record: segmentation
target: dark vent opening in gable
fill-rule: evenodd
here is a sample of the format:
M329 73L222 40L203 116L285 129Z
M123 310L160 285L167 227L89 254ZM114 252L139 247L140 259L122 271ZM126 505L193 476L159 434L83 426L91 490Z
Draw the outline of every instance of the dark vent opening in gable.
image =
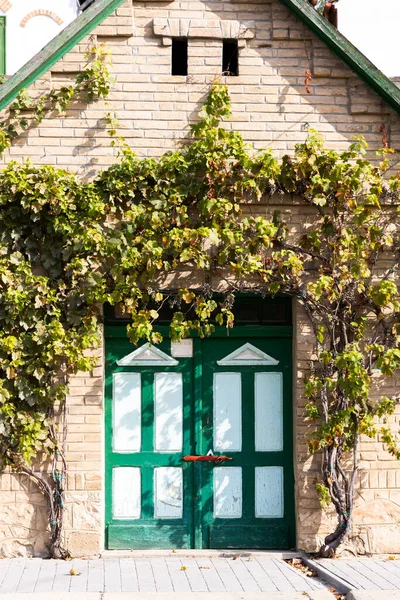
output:
M239 76L238 61L238 40L223 40L222 70L224 75L235 76Z
M188 73L188 43L187 39L172 39L172 75L177 75L186 76Z

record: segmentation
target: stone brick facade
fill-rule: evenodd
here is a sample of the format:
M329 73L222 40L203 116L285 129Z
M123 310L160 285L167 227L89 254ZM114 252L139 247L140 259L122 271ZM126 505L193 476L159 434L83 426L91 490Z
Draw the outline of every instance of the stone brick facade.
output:
M194 121L212 82L217 80L228 84L232 100L233 115L225 127L238 130L255 149L270 147L277 156L292 152L296 143L304 140L309 127L317 129L331 148L344 149L356 134L363 134L373 152L382 145L381 125L385 125L390 146L400 149L400 118L338 58L277 0L201 1L140 2L128 1L32 86L32 94L39 94L72 80L84 61L83 55L92 43L104 43L111 49L116 82L107 104L100 102L90 105L74 102L63 119L51 118L23 134L4 157L3 162L29 157L35 164L51 164L75 170L81 177L90 178L100 169L116 161L116 150L111 148L105 126L105 113L115 111L120 121L121 133L139 156L159 156L187 138L189 123ZM91 373L81 373L71 382L68 403L68 475L66 501L65 542L73 555L93 555L103 550L104 513L103 498L103 359L100 353L98 367ZM360 552L400 552L400 465L386 453L380 442L362 440L360 447L361 459L355 525L348 546ZM321 511L314 487L319 465L318 457L309 457L305 442L305 434L309 426L304 420L303 380L313 342L309 322L298 305L295 311L293 416L295 424L295 450L297 537L297 548L313 551L331 529L332 515ZM46 511L42 497L25 477L7 473L0 476L0 555L33 554L46 554ZM239 40L239 77L221 77L222 36L233 32ZM188 76L171 76L171 38L177 34L188 36ZM279 208L284 211L293 232L301 229L312 216L287 197ZM310 95L306 93L304 81L307 68L311 71ZM399 428L399 411L391 419L393 427ZM400 385L398 378L393 381L393 392Z

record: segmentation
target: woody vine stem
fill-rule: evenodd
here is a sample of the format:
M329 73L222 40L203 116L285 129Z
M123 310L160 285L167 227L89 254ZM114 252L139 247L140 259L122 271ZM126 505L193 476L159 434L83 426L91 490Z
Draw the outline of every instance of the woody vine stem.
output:
M54 412L64 411L68 388L59 375L91 370L97 363L87 349L100 346L100 304L120 304L131 319L126 331L133 345L144 339L156 345L162 339L157 327L160 307L167 303L173 311L169 334L173 342L192 335L210 336L217 326L229 330L234 324L236 293L249 291L265 296L279 293L291 296L305 308L316 338L304 387L305 416L310 422L309 451L322 455L321 476L316 488L322 504L337 515L337 527L326 539L320 554L331 555L346 538L352 525L360 436L379 437L390 453L400 459L400 453L390 421L398 399L380 392L385 379L390 379L400 365L400 302L398 286L399 234L394 221L400 196L400 179L393 168L388 148L375 165L365 158L366 142L360 137L344 153L328 150L314 130L292 155L277 161L269 149L256 154L247 147L240 134L220 125L230 117L230 100L226 85L212 85L197 122L192 126L190 143L157 159L137 158L123 139L116 140L116 120L107 118L120 153L118 162L85 183L73 174L53 167L11 162L0 174L0 465L7 466L34 477L49 501L52 557L66 556L61 537L65 472L63 440L55 428ZM279 211L282 197L290 195L313 216L307 230L293 233ZM95 54L88 79L93 100L106 97L110 85L107 61ZM203 283L192 289L165 284L183 269L197 271ZM51 480L37 474L32 464L39 452L54 456ZM243 214L245 204L261 202L266 211L256 216Z
M32 437L30 441L31 448L20 449L15 454L11 448L8 456L4 458L3 463L30 477L37 485L47 500L49 516L50 540L50 555L54 558L67 558L68 552L63 546L62 534L67 468L65 457L67 434L66 387L57 400L59 404L56 421L55 414L54 397L46 409L43 405L38 425L34 422L38 415L24 424ZM108 50L102 45L91 47L85 57L86 63L76 78L74 85L62 86L57 90L53 90L33 100L25 89L20 93L10 107L7 119L0 124L0 154L4 152L22 133L51 115L61 117L74 101L92 102L98 99L107 97L113 82L110 72L111 56ZM50 474L50 481L42 474L31 467L34 449L39 450L45 449L52 454L52 464ZM7 430L0 415L0 434L4 434ZM53 386L58 377L51 381L55 373L50 371L48 384ZM59 365L64 373L68 374L68 366L61 361ZM42 424L47 430L40 432L40 420L44 417ZM7 377L13 378L13 371L6 370ZM6 391L3 396L3 402L9 397ZM28 420L29 414L25 413L24 418ZM7 280L3 275L3 283ZM11 427L16 423L11 421ZM7 412L5 406L3 413ZM0 460L0 472L2 466Z

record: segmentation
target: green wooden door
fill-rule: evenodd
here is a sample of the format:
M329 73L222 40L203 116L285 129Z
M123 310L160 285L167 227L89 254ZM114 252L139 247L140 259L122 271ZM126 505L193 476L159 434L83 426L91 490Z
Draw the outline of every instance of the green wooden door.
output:
M292 445L291 376L290 356L291 350L290 339L251 338L205 340L202 344L203 364L203 380L201 417L200 452L205 455L211 448L215 455L222 454L231 459L219 465L208 464L201 469L197 485L202 494L201 504L202 512L199 526L202 530L202 546L214 548L288 548L294 546Z
M125 328L118 328L121 336L107 340L106 388L106 506L107 540L108 548L191 548L193 543L193 492L192 469L183 467L182 456L191 452L193 447L192 393L193 389L193 362L192 358L171 359L169 340L153 350L146 345L139 348L139 353L132 357L132 346L124 336Z
M194 340L173 348L168 340L156 348L143 345L133 352L122 327L109 327L106 331L106 538L108 548L291 548L295 544L293 492L291 381L291 340L289 328L237 327L227 336ZM226 462L196 461L196 456L227 456Z

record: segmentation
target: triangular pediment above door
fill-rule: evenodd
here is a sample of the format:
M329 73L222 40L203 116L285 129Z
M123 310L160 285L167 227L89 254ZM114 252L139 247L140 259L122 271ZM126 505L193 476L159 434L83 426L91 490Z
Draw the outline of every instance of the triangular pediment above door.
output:
M117 361L117 366L176 366L180 363L153 345L146 343L128 355Z
M250 343L247 343L217 362L218 366L254 366L258 365L269 366L274 366L279 364L279 361L275 359Z

